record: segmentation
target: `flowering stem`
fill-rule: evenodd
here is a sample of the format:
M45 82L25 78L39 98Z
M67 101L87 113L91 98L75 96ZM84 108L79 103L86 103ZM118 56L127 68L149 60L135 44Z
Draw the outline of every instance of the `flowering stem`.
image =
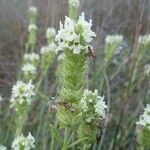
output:
M22 113L22 111L18 111L17 113L16 124L16 129L15 138L18 134L19 136L22 132L22 129L27 118L27 114L28 110L25 109Z
M54 150L54 146L55 142L54 134L51 134L52 137L51 137L50 150ZM57 127L58 126L58 122L56 118L55 119L54 127Z
M52 137L50 146L50 150L54 150L54 146L55 142L53 134Z
M57 74L60 80L60 85L59 100L57 112L57 118L59 122L60 126L60 128L65 128L65 131L63 144L62 149L65 150L68 148L68 143L69 131L68 127L73 128L73 132L79 134L76 132L82 121L81 112L80 102L83 97L84 91L85 91L86 81L87 70L88 64L87 66L88 55L89 57L93 55L90 44L92 40L96 35L95 34L91 29L92 23L92 21L89 22L85 21L85 16L83 12L76 23L75 19L77 18L70 12L71 19L68 17L66 17L64 27L60 22L60 30L59 30L57 35L56 36L56 41L58 41L59 46L57 50L57 51L62 50L63 50L63 57L62 61L59 66ZM79 137L84 138L84 131L82 135L78 135ZM80 129L82 130L84 127Z
M109 120L109 115L110 111L109 113L110 109L109 111L110 103L110 90L108 78L106 73L106 69L105 67L104 73L104 77L106 81L107 88L107 92L108 98L106 99L108 99L107 103L108 107L107 112L107 116L104 123L104 129L102 135L101 141L100 141L98 146L98 150L100 150L104 142L105 135L106 133L107 127Z

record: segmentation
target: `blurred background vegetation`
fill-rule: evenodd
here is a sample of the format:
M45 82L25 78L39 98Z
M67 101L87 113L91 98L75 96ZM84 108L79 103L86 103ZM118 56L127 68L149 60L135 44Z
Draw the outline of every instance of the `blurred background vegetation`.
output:
M32 0L34 1L28 0L1 0L0 3L0 63L0 88L2 93L6 96L8 96L8 91L12 85L12 81L14 81L16 76L15 75L17 67L20 61L20 55L22 55L24 51L24 43L26 39L28 23L28 14L27 12L30 5L35 5L38 9L38 28L39 26L38 35L38 48L45 42L45 31L48 26L52 26L58 29L59 25L59 21L64 19L64 16L68 14L68 0ZM87 17L88 18L92 18L94 23L94 29L97 33L96 45L97 47L96 52L99 53L101 48L100 43L104 39L107 34L118 33L123 34L127 38L128 42L133 43L135 35L135 30L137 22L139 15L138 9L140 0L81 0L80 12L84 11ZM144 10L144 14L142 24L142 29L141 34L149 33L150 27L150 4L149 0L146 0L146 4Z
M93 43L96 56L96 58L91 60L89 71L89 89L97 89L106 96L106 99L110 101L110 111L111 115L108 122L107 129L102 147L103 150L127 150L127 149L131 150L135 149L135 123L142 108L142 102L146 103L150 102L150 79L144 75L144 66L150 62L150 49L146 49L142 54L142 58L138 66L136 78L132 85L132 89L130 91L130 81L133 75L132 68L136 60L131 58L136 50L136 42L137 36L144 35L150 33L150 0L145 0L143 11L142 20L140 20L142 0L81 0L79 13L85 12L87 19L92 18L94 24L93 29L96 32L97 36ZM58 31L59 25L59 20L63 21L65 16L68 15L68 1L66 0L0 0L0 93L4 98L4 103L3 103L5 110L0 117L5 115L11 118L11 113L8 109L12 85L16 82L17 75L25 49L25 43L27 39L28 17L28 10L31 5L38 7L38 17L37 22L38 30L36 51L39 52L40 49L46 42L45 32L48 26L55 27ZM107 65L106 75L103 74L102 65L104 54L104 40L107 34L122 34L124 37L124 42L121 47L117 50L108 66ZM57 95L57 85L55 81L55 71L57 67L57 61L56 59L49 71L49 75L45 80L44 89L50 97ZM30 123L26 126L34 130L36 134L35 126L39 122L37 114L40 104L36 104L32 107L35 111L30 117ZM2 122L7 125L3 128L3 134L5 138L0 137L4 144L12 142L8 137L14 130L10 131L9 126L10 122L6 122L3 118ZM48 123L40 126L48 126L49 121L46 118L53 119L48 117L50 112L48 110L46 102L44 112L48 116L42 119ZM35 138L42 137L46 137L48 144L49 136L49 131L42 132ZM39 149L48 149L42 141L38 141L42 143ZM140 29L137 34L138 27Z

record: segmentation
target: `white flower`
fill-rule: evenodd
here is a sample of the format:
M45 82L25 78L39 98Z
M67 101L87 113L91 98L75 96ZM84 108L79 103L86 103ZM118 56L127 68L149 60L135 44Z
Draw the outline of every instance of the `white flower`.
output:
M79 27L79 32L80 30L81 34L83 37L85 41L85 42L90 43L92 41L93 37L96 37L96 34L91 30L92 24L92 20L90 20L90 22L85 21L85 15L83 12L80 17L79 15L79 18L77 22L77 26L76 24L77 28L76 26L77 30Z
M61 51L69 47L69 44L67 42L63 41L64 42L59 42L59 44L55 51L57 55L58 51Z
M150 34L148 35L140 36L139 39L139 44L144 45L150 44Z
M28 62L28 61L33 62L34 61L38 61L40 57L39 56L38 54L34 53L26 53L24 56L24 60Z
M76 8L79 7L80 1L78 0L69 0L69 5L70 5Z
M43 46L40 51L41 54L49 53L49 50L47 46Z
M56 36L56 40L58 43L58 48L56 50L57 53L59 50L63 50L68 49L73 51L73 54L79 54L82 52L80 51L86 50L86 46L90 44L93 38L93 37L97 36L95 34L91 29L92 25L92 21L90 19L90 22L85 21L85 17L84 13L82 13L77 22L78 23L76 23L68 17L65 18L65 20L64 27L60 21L60 30L59 30L57 35Z
M146 75L150 75L150 64L146 64L144 67L144 71Z
M4 146L0 144L0 150L6 150L8 149Z
M29 64L25 64L22 68L22 71L26 74L36 74L36 70L35 66L32 66L34 65L27 63Z
M0 102L3 101L3 98L0 94Z
M52 38L50 37L55 37L56 33L56 32L54 28L49 28L51 27L47 28L46 35L47 39Z
M60 55L59 53L58 60L59 61L63 60L65 56L64 53L61 53Z
M56 47L57 47L55 43L53 42L47 46L43 46L40 51L41 54L45 54L51 52L51 51L55 51Z
M23 136L23 135L22 133L19 137L18 135L17 138L13 141L12 146L11 146L13 150L20 150L21 149L26 150L30 150L34 148L35 148L35 144L34 146L35 140L34 138L31 134L30 132L27 137Z
M49 50L47 46L43 46L40 51L41 54L49 53Z
M60 30L59 30L57 35L56 36L56 41L60 42L62 40L63 41L70 42L77 38L77 34L75 32L75 22L68 17L66 16L65 20L64 29L62 24L60 21Z
M95 112L100 116L98 117L102 117L104 119L106 115L106 112L105 111L107 107L104 100L104 95L103 97L99 96L97 96L97 101L95 105L94 104L95 110Z
M11 101L11 106L15 106L14 107L18 104L22 104L25 103L29 105L30 103L31 105L31 103L33 99L32 99L35 94L34 91L34 85L32 85L32 81L30 79L29 83L25 83L21 81L17 81L16 85L13 86L11 96L10 103ZM17 111L17 108L16 109Z
M110 45L117 44L118 44L122 42L123 40L123 36L121 35L108 35L106 38L106 44L112 44Z
M86 122L91 122L92 118L93 120L95 116L96 117L104 119L106 115L106 112L105 111L107 107L104 101L104 95L103 97L99 96L98 97L98 92L97 90L93 90L95 91L93 92L89 90L85 90L83 97L80 102L80 105L84 115L85 112L86 118Z
M33 6L32 5L29 9L29 12L36 14L37 14L37 8Z
M147 104L146 108L145 108L143 113L140 117L139 121L135 123L137 124L135 125L137 125L148 128L150 131L150 104Z
M31 32L29 31L37 30L37 26L35 24L31 24L28 26L28 31Z
M84 46L83 46L79 44L73 44L70 48L72 49L74 54L80 54L81 50L84 49Z
M53 42L49 44L48 47L49 51L55 51L55 50L57 47L57 45Z
M84 98L81 99L80 104L83 111L86 112L88 109L88 107L85 96Z

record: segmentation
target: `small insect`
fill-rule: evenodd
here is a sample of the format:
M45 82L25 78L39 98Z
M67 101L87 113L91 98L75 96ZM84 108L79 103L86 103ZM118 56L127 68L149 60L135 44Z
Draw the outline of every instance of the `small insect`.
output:
M74 110L76 109L72 108L72 106L66 102L59 102L59 106L60 105L66 108L66 109L71 111L72 112L76 111Z
M96 56L94 50L90 48L92 47L88 46L88 51L87 56L95 58Z

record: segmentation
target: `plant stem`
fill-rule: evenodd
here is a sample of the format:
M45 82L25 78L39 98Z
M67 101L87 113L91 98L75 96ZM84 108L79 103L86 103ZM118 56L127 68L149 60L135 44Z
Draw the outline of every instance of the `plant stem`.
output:
M67 140L68 142L69 133L69 128L67 128L69 127L65 128L64 139L63 143L62 150L67 150L68 144Z
M28 115L28 109L23 110L25 111L19 112L21 111L17 112L16 124L16 128L15 137L21 134L22 132L22 130L23 128Z
M53 134L50 136L52 136L50 146L50 150L54 150L55 139ZM58 123L57 119L55 117L55 122L54 126L57 127Z
M54 136L52 136L50 147L50 150L54 150L54 145L55 141L54 140Z
M82 150L88 150L88 147L86 143L85 145L84 143L83 148Z

